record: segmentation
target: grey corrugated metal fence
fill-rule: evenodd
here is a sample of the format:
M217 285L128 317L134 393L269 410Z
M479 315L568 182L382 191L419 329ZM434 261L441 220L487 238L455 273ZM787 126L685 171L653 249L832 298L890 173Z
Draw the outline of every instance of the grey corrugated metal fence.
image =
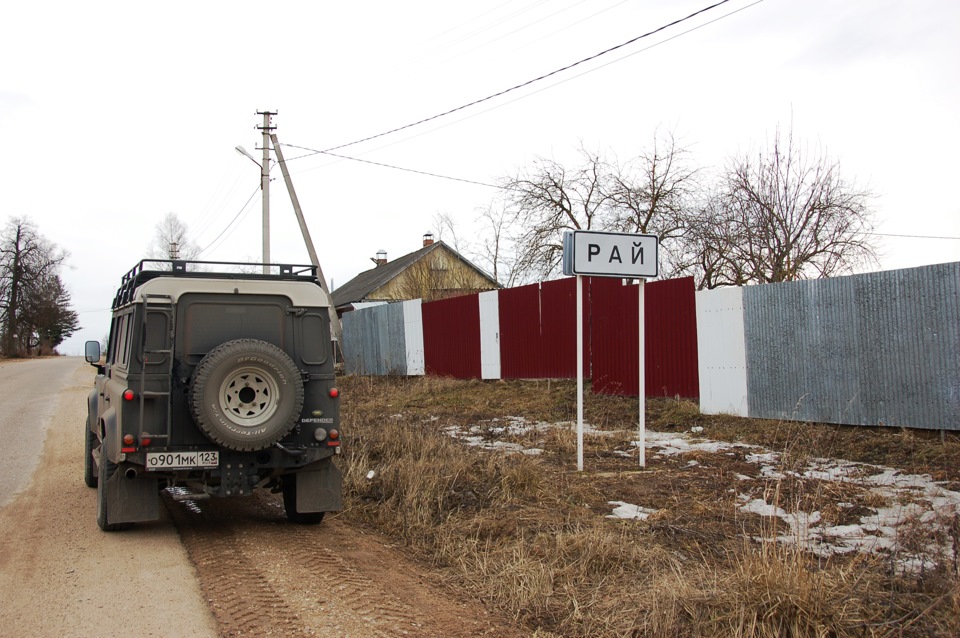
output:
M743 291L749 410L751 417L851 424L901 426L937 429L960 429L960 262L821 280L746 287Z
M403 304L395 303L366 308L345 314L342 319L343 327L343 345L345 372L349 374L404 375L408 374L404 327Z

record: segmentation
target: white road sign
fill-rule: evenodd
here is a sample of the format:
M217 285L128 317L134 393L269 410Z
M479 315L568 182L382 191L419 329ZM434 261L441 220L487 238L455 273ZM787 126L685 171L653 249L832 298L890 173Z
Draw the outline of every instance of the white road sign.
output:
M588 231L573 231L565 234L563 249L563 274L568 275L579 275L626 278L654 278L658 276L658 240L656 236L636 234Z

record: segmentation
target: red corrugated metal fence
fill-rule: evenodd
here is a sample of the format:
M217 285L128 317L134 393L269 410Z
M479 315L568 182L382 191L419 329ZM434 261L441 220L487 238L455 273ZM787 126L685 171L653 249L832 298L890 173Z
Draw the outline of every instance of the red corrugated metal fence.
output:
M694 398L699 396L696 322L695 289L693 277L645 283L645 390L647 396L680 396ZM593 367L592 386L595 393L636 395L638 384L638 285L623 286L619 280L594 278L591 283L590 305L591 309Z
M499 291L501 378L574 378L576 374L576 304L574 279L564 279ZM585 372L589 372L589 340L585 340Z
M474 294L465 296L431 302L422 304L422 312L424 343L424 363L427 374L460 378L481 378L480 339L480 322L478 296Z
M576 279L569 278L498 291L500 366L502 378L573 378L576 374ZM584 278L584 375L591 378L594 393L636 395L638 382L638 285L623 286L620 279ZM645 283L646 396L680 396L694 398L699 396L695 294L693 278ZM480 378L481 369L479 305L477 294L422 304L425 364L427 373L462 378Z

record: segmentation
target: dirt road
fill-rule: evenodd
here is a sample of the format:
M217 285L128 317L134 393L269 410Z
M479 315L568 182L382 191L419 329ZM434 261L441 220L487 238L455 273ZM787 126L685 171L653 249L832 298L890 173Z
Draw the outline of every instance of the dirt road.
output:
M86 395L92 384L93 370L79 359L4 364L8 366L49 365L44 395L57 406L50 412L43 454L28 486L0 511L0 636L384 636L520 636L521 632L472 603L457 600L430 571L417 566L379 536L352 528L331 516L317 527L288 525L278 499L266 493L248 499L177 503L166 497L165 520L117 533L101 533L95 522L95 491L85 487L82 478L83 429ZM37 387L15 387L22 374L7 375L3 394L10 396L37 391ZM54 367L69 366L57 401ZM8 421L0 402L0 432L11 431Z
M9 450L24 459L32 454L13 433L16 428L4 405L15 396L43 394L45 401L37 402L38 410L18 410L18 425L33 425L28 441L45 441L35 434L46 429L45 444L33 463L36 467L26 488L0 511L0 635L5 636L217 636L217 626L203 599L192 567L170 520L142 526L128 534L103 534L95 523L95 491L83 485L83 431L87 397L95 371L79 357L4 363L4 390L0 405L0 431ZM38 373L46 380L42 384L33 381Z

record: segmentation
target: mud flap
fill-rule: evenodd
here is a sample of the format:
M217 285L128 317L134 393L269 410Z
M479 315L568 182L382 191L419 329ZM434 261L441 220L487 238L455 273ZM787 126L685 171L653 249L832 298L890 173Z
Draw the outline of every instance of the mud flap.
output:
M122 472L118 471L106 482L107 516L109 524L120 523L147 522L159 520L159 485L157 479L145 478L138 478L130 479L123 477Z
M342 510L342 473L331 461L321 462L317 468L297 473L296 484L296 503L297 511L301 513L336 511Z

